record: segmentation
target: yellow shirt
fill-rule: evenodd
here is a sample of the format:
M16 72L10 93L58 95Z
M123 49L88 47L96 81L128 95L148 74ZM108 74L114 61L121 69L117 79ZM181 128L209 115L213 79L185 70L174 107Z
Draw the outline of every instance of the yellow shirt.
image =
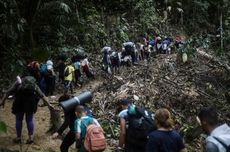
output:
M72 65L68 65L65 69L64 71L66 71L68 67L69 73L69 75L64 77L64 80L71 81L73 81L74 75L74 67Z

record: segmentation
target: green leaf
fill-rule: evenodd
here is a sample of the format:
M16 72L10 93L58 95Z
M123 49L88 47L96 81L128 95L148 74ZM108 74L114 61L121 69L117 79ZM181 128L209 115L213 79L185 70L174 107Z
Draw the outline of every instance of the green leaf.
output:
M5 123L1 121L0 122L0 133L3 132L7 133L5 132L7 132L7 127Z

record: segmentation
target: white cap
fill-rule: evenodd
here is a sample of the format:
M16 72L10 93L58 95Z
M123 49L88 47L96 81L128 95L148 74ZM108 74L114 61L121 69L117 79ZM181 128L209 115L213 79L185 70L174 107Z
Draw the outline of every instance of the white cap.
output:
M53 62L50 60L49 60L46 62L47 66L50 65L53 66ZM49 67L47 67L47 68L48 68Z

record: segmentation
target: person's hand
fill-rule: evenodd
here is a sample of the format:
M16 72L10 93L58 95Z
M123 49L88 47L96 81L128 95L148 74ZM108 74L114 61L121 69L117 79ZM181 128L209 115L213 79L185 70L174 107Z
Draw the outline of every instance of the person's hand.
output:
M56 139L59 135L58 131L57 133L56 131L52 136L51 138L54 139Z

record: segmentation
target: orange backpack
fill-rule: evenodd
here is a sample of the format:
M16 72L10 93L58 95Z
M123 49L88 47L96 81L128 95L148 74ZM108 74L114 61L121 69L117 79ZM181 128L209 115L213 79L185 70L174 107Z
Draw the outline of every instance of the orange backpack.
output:
M101 127L94 125L96 124L90 123L87 127L84 122L83 123L87 128L86 129L86 133L84 141L84 146L86 150L86 151L91 152L103 152L106 148L106 139L104 135L103 130Z

